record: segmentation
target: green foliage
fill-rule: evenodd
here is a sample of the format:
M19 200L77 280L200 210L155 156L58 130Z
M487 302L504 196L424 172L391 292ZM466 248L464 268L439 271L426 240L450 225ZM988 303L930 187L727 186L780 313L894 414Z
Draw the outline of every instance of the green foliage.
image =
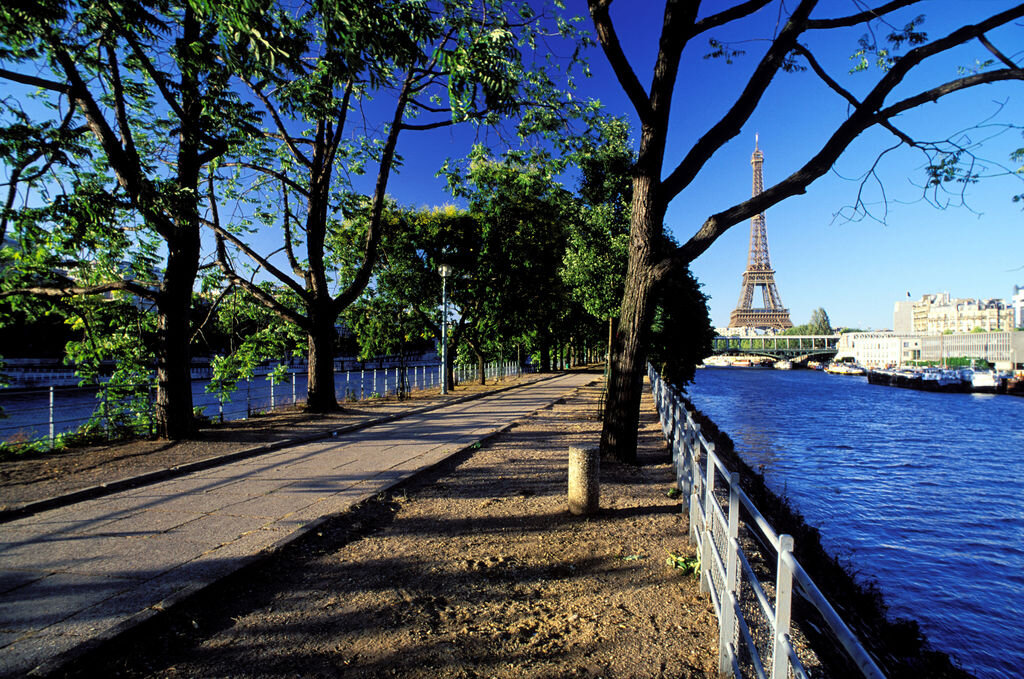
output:
M172 2L145 0L128 4L35 2L28 9L6 8L0 13L0 56L11 68L9 80L24 80L14 72L43 74L30 84L40 86L34 111L52 111L53 120L27 126L19 105L7 103L1 120L0 151L11 178L9 196L20 195L22 208L2 215L4 230L10 225L18 246L13 266L4 267L3 294L43 295L59 306L74 306L72 295L105 294L119 289L154 301L162 322L158 389L168 387L161 405L160 433L178 437L191 432L191 390L179 382L188 374L164 361L188 361L189 304L199 262L200 184L201 169L250 137L258 121L253 106L229 85L234 74L267 79L279 63L297 62L302 53L287 36L294 31L290 16L269 0ZM135 365L141 352L115 340L102 349L128 352L116 362Z
M648 358L663 378L680 387L693 380L696 365L712 352L712 344L715 335L707 309L707 298L701 291L700 286L687 267L675 270L662 281L654 296L655 312L648 340Z
M872 34L862 36L859 40L859 49L850 57L856 64L850 69L850 73L854 73L868 70L873 62L875 67L883 71L888 71L895 63L900 56L899 52L905 46L915 46L924 44L927 40L927 33L918 30L924 22L924 16L919 15L901 29L890 32L886 37L887 47L879 46L876 37Z
M966 357L951 357L944 359L943 363L946 367L953 368L967 367L972 368L976 368L982 370L986 370L991 368L991 364L986 360L981 358L965 356Z
M691 574L695 577L699 577L701 566L700 559L698 555L689 556L675 552L669 552L666 564L673 568L681 570L685 574Z
M809 322L811 334L820 335L830 335L834 333L828 316L824 308L819 307L812 311L810 322Z
M581 173L579 207L574 218L569 223L569 237L560 275L574 298L588 313L601 320L617 316L622 297L628 259L629 235L629 210L632 193L631 169L633 160L628 124L620 119L605 119L599 128L600 136L585 142L575 156Z
M225 355L215 355L211 360L212 377L206 388L207 393L215 394L221 403L228 402L239 381L252 379L258 366L266 362L301 355L304 350L304 334L294 325L283 321L261 304L248 291L233 289L218 305L215 324L220 333L228 337L230 352ZM279 362L270 374L278 383L283 381L288 365ZM259 287L283 300L289 299L286 291L274 290L270 283L266 282Z
M79 444L100 440L123 439L152 433L154 424L149 392L156 386L153 371L155 360L153 348L156 342L156 317L139 306L139 300L121 294L105 300L87 297L73 299L67 302L70 326L83 333L83 340L68 342L65 361L75 367L81 385L98 385L97 406L90 418L68 442ZM104 372L111 370L109 379L104 379Z
M502 160L492 160L478 147L471 156L466 181L457 193L468 199L470 213L481 227L476 244L466 255L470 283L454 295L461 309L473 309L473 324L467 324L467 338L479 353L484 337L509 341L531 338L538 344L547 344L555 339L567 310L567 293L559 275L567 238L566 228L574 209L571 195L555 181L554 174L558 165L542 155L509 153Z
M783 335L833 335L836 331L831 325L827 312L820 307L813 310L811 316L810 321L806 324L794 326L781 331Z

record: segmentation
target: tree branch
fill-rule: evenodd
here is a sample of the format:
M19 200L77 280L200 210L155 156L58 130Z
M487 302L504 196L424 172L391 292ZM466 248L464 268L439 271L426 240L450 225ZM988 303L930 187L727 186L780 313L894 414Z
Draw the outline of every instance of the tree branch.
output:
M240 277L228 261L221 232L217 234L218 263L224 273L232 284L241 288L256 298L273 313L287 322L291 322L305 331L309 332L311 325L306 317L279 302L276 297L251 281Z
M807 60L813 71L827 86L848 101L855 109L861 105L860 101L853 95L827 74L813 55L804 45L797 44L794 51L802 56ZM897 128L888 120L884 120L879 123L905 143L911 146L916 146L915 141Z
M184 121L186 116L178 100L174 95L175 86L170 83L163 72L156 68L145 48L138 42L137 37L131 30L122 30L123 20L111 12L110 17L111 22L121 36L131 48L134 56L139 59L145 71L156 85L166 103L180 121Z
M1019 70L1005 70L976 74L957 80L904 99L880 111L872 112L869 104L864 104L840 126L819 152L797 171L760 194L708 218L697 233L686 243L678 248L669 259L663 260L656 268L655 276L662 276L679 264L688 264L701 254L730 227L761 212L787 198L804 193L809 185L828 171L853 140L868 128L902 112L954 92L979 85L1005 80L1024 80L1024 74ZM880 83L875 89L883 88L884 92L874 92L866 98L866 102L888 93L900 81L899 77L886 89ZM1023 13L1024 8L1016 8Z
M118 64L116 53L113 47L108 44L107 49L109 66L111 74L111 82L114 98L115 117L121 136L121 144L130 158L133 164L140 165L128 117L123 85Z
M810 20L807 25L807 29L825 29L854 26L858 24L878 18L904 7L919 3L922 0L893 0L878 8L866 10L857 14L830 19Z
M1024 69L1014 68L975 74L953 81L948 82L931 89L906 98L879 111L876 115L880 122L906 111L930 102L935 102L940 98L949 94L978 85L1010 80L1024 80Z
M337 154L343 135L349 109L350 99L354 86L354 82L350 80L347 84L345 90L338 114L333 135L329 135L328 144L328 152L325 159L325 167L333 168Z
M66 297L95 295L118 291L129 292L139 297L155 301L158 296L158 292L133 281L123 280L89 286L63 285L44 285L32 286L4 291L0 291L0 299L16 295L29 295L48 298L62 298Z
M694 23L692 28L688 33L688 39L707 31L713 29L749 15L769 4L773 0L748 0L741 4L717 14L706 17Z
M253 163L243 162L226 162L221 164L222 167L242 167L254 170L272 177L287 185L297 192L308 198L310 194L309 190L294 180L286 174L278 170Z
M294 252L291 234L291 212L288 197L288 190L286 185L282 183L283 207L283 225L286 256L294 274L304 279L306 272L300 267Z
M1016 64L992 44L984 34L980 35L978 39L990 52L1011 69L1020 69L1021 67Z
M77 69L75 59L58 43L50 42L54 59L64 72L69 82L68 96L82 112L90 129L98 140L105 153L119 183L127 192L144 217L163 238L170 239L175 235L175 226L153 205L152 196L153 192L134 154L126 152Z
M802 0L759 63L744 89L732 107L713 127L698 140L680 163L663 182L659 198L664 206L694 179L709 159L728 141L737 135L756 108L770 83L783 64L786 57L797 44L797 38L805 29L808 16L817 0Z
M608 11L611 0L588 0L588 7L602 48L619 82L629 99L642 123L651 115L649 98L623 51Z
M280 133L280 136L288 147L294 158L307 167L312 167L312 162L299 148L294 138L288 131L281 116L268 97L261 89L246 79L247 80L243 80L253 93L259 98L266 108L274 122Z
M383 229L383 212L387 183L390 175L399 133L403 128L401 122L405 112L413 79L412 73L408 73L398 97L390 128L382 151L371 211L370 222L365 241L363 261L349 285L333 300L334 308L340 312L355 301L365 288L368 283L377 260L378 248Z
M207 220L202 220L219 238L228 241L256 263L294 291L304 300L308 299L309 293L289 276L279 269L233 234L214 222ZM221 269L227 274L229 271L222 264ZM229 272L234 275L233 269Z
M11 81L60 93L67 95L71 94L72 89L70 84L53 81L0 68L0 77Z

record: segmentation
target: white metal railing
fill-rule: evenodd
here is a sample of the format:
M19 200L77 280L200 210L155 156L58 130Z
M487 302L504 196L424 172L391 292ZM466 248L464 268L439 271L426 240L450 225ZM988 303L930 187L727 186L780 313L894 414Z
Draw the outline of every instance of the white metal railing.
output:
M790 618L794 582L799 588L799 594L819 612L828 628L865 678L884 679L884 675L861 643L836 612L794 556L792 536L778 534L740 487L738 474L730 471L715 452L715 446L705 438L676 388L664 381L648 366L649 378L664 434L672 449L677 484L689 513L690 537L700 556L700 590L709 594L719 621L719 670L722 675L744 676L741 665L746 664L758 679L785 679L791 674L799 678L807 676L790 640ZM773 602L766 591L739 541L741 507L745 514L744 528L760 543L775 553L776 571ZM767 630L769 642L761 652L750 627ZM745 607L741 591L749 592L753 597ZM750 613L760 611L761 620L750 619ZM724 480L724 486L717 487L718 478Z

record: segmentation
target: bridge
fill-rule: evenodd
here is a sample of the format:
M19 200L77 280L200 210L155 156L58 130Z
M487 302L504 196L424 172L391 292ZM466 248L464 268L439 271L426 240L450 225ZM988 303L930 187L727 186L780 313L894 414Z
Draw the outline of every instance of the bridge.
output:
M739 354L764 356L778 359L803 360L813 357L828 359L836 355L840 335L759 335L757 336L716 336L713 341L713 355L734 355Z

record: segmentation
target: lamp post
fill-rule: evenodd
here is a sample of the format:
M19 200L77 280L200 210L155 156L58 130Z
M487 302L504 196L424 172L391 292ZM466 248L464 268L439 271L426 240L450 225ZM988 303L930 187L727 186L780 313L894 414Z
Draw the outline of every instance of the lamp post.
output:
M445 395L448 394L447 368L447 334L448 312L448 301L446 287L446 280L451 275L452 267L447 264L442 264L437 268L442 278L442 303L443 313L441 321L441 394Z

